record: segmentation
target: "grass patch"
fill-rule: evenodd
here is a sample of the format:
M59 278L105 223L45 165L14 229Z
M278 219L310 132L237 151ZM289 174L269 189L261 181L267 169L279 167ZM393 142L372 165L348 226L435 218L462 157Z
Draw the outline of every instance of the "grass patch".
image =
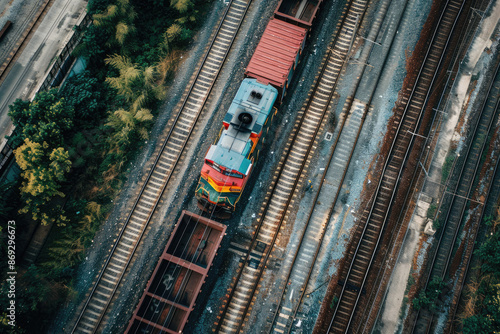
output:
M449 176L450 172L455 160L456 156L455 151L457 150L453 149L448 154L445 159L445 161L442 167L442 178L443 180L447 180Z
M427 211L427 218L432 219L434 219L436 212L437 209L437 205L433 203L429 206L429 207Z

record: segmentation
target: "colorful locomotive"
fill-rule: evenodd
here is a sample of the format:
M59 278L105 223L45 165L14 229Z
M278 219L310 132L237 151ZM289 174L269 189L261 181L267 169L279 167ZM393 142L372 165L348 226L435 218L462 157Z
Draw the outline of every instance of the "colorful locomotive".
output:
M214 145L209 148L205 158L196 192L199 208L219 218L229 218L241 196L258 156L273 117L277 111L275 104L279 104L283 98L296 66L305 43L306 37L319 6L322 0L281 0L260 41L246 69L244 79L224 118L222 129Z
M256 79L244 79L224 118L222 128L216 143L210 147L205 157L205 161L201 171L201 176L196 191L196 195L198 199L198 205L203 211L213 212L218 216L223 218L230 216L240 198L259 153L264 137L268 130L277 109L273 107L278 94L277 89L270 85L259 84Z

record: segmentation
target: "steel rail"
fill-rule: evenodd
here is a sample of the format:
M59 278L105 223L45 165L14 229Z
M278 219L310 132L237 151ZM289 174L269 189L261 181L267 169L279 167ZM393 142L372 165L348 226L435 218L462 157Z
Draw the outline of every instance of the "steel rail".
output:
M473 182L477 173L480 164L476 164L474 169L473 176L469 185L467 193L467 197L470 197L470 193L474 182ZM490 120L486 132L487 135L489 133L494 119L493 114ZM450 259L452 254L451 255L451 248L447 256L447 262L446 260L445 269L449 266ZM469 157L471 152L472 145L467 146L467 152L466 161ZM465 162L462 166L460 174L460 179L461 179L465 170ZM482 144L480 149L480 153L483 152L486 145L486 139ZM500 99L497 99L496 105L494 109L498 109L500 103ZM451 212L449 209L447 215L445 219L447 222ZM456 239L458 232L458 228L455 232L453 240L457 240ZM480 117L483 117L484 109L485 105L483 105L482 111ZM475 133L479 125L479 119L477 123L476 122ZM465 205L462 210L461 216L463 216L465 209ZM498 73L500 67L497 66L496 73ZM453 203L457 197L453 195ZM493 82L489 89L492 90ZM486 99L483 103L486 104ZM443 273L441 277L443 279ZM450 207L454 204L451 204L450 206Z
M433 35L422 64L418 73L416 81L402 115L393 141L392 141L388 156L384 164L382 171L382 175L378 183L375 194L379 194L388 167L394 156L394 149L398 140L403 122L413 99L413 97L418 86L418 82L422 77L422 73L427 63L428 58L431 51L431 46L437 38L437 35L446 10L443 10ZM378 247L383 230L397 189L399 185L403 167L406 163L410 149L413 145L414 135L407 145L406 151L402 161L399 165L399 170L395 179L396 184L391 193L391 197L382 222L378 236L365 271L361 285L359 288L355 301L346 326L347 331L349 328L363 288L365 283L375 255L375 252ZM377 196L373 201L361 235L360 240L356 248L346 276L346 284L343 285L340 296L327 332L330 332L334 323L340 305L346 289L348 279L352 271L357 254L361 245L361 241L364 237L377 202L376 200ZM417 121L413 122L417 129L419 125L422 117L422 110L428 101L429 95L444 55L442 51L440 58L436 65L432 79L428 85L428 90L418 116ZM450 33L444 46L443 51L447 47L451 34ZM450 30L452 32L456 23L456 18ZM445 9L447 8L451 0L447 0Z
M96 281L73 328L72 333L76 332L79 324L91 300L104 273L105 269L108 265L125 231L127 224L135 210L148 183L174 130L176 125L192 91L214 44L234 0L231 0L225 11L212 40L185 98L163 143L160 150L155 159L146 179L143 184L123 227L119 233L108 257ZM245 10L232 38L228 48L225 52L221 65L217 71L204 99L203 99L201 108L194 121L192 126L189 131L186 140L183 144L180 153L177 157L169 174L161 189L159 194L149 214L144 227L140 233L131 253L122 272L118 277L118 281L113 288L112 293L99 317L95 326L92 331L94 334L100 325L104 316L119 285L126 271L132 260L134 254L149 224L170 179L178 163L198 120L209 96L216 80L225 61L239 29L241 25L252 0L248 0L247 5Z
M422 176L422 169L426 174L425 167L428 163L430 156L432 159L431 149L425 149L429 145L435 140L435 136L442 121L443 113L438 110L445 110L449 100L447 95L454 85L454 83L449 87L450 80L454 81L457 73L452 71L457 67L459 58L458 57L469 47L472 42L472 35L469 28L471 25L472 18L470 18L466 29L460 30L458 39L460 44L454 49L452 57L453 63L447 72L448 76L446 83L443 88L439 101L436 105L436 112L433 117L430 127L431 134L427 136L422 151L418 160L419 162L423 161L421 164L422 168L417 167L413 175L411 184L418 184L419 180ZM409 206L407 209L398 216L398 221L405 218L409 211ZM372 291L372 300L377 297L381 289L380 284L374 294ZM401 226L396 234L391 237L391 240L395 239L400 232L403 226ZM391 253L387 252L382 262L386 264L387 258ZM408 233L407 229L402 242L401 245L404 245ZM403 202L406 203L407 199L415 196L415 189L411 196L407 196ZM385 300L389 289L386 289L381 300ZM365 319L369 319L374 308L370 308L368 315ZM366 327L369 326L369 322L365 322L363 328L362 332L365 332ZM376 319L379 319L381 308L378 307ZM397 260L401 255L402 247L401 247L395 260ZM382 274L382 278L384 277L388 267L385 267ZM446 96L444 106L440 109L444 96ZM481 0L477 0L473 6L476 7L476 5ZM378 273L376 282L378 281L380 276L380 272ZM392 279L392 272L390 278L385 281L388 281ZM425 179L421 186L422 188L425 183ZM393 244L392 240L389 244Z
M483 101L480 114L473 129L473 136L467 148L463 164L460 167L457 178L457 183L453 192L453 194L457 193L458 189L462 183L462 179L466 171L465 168L470 156L473 143L477 133L480 122L484 114L487 103L491 95L491 89L500 80L496 80L500 67L500 62L496 68L495 73L488 89L487 98ZM436 262L443 239L446 233L446 229L455 204L456 202L457 196L453 196L450 203L447 208L446 215L442 228L442 232L439 237L437 245L430 264L430 269L428 274L422 291L426 291L430 279L437 274L433 274L434 270L438 270L435 266ZM439 278L442 280L446 274L452 254L453 246L455 243L458 235L459 227L463 218L467 204L467 200L463 200L465 201L460 207L460 212L457 221L457 226L453 230L453 236L451 242L451 247L445 251L447 251L446 259ZM470 182L467 186L466 197L469 198L480 163L476 163L472 175ZM412 332L416 332L416 327L421 315L421 310L419 310L412 328ZM431 318L427 323L427 333L431 330L434 314L431 314ZM486 133L489 133L494 119L493 114L489 121ZM484 140L478 153L479 157L484 150L486 144L486 140ZM496 110L500 104L500 99L497 99L495 109ZM453 170L449 173L451 178Z
M257 242L257 237L263 224L263 218L268 209L269 205L266 205L264 210L259 220L259 224L255 232L249 247L249 250L246 254L243 263L247 263L251 255L251 251L255 246ZM219 332L222 325L224 317L227 313L228 307L236 289L233 288L230 293L226 304L220 317L221 319L218 323L215 331ZM270 250L266 253L264 262L261 261L260 266L263 270L271 252ZM242 267L238 272L236 276L235 282L235 286L242 276L244 267ZM272 249L277 236L276 232L273 239L273 243L266 248ZM291 150L286 150L284 161L290 155ZM245 309L244 316L248 311L249 305L252 298L251 297ZM243 317L236 332L239 332L244 321ZM297 129L292 140L292 144L295 140L299 131ZM272 196L276 188L277 181L271 191L270 197ZM321 71L321 75L322 74L328 63L326 60ZM250 296L253 296L256 290L256 286L255 284ZM284 168L280 168L278 172L278 179L281 174ZM290 202L293 196L289 196L287 200L287 207ZM301 119L300 124L305 117L306 113L304 112ZM284 214L280 219L280 226L284 219ZM263 273L261 269L259 277L257 281L258 282ZM296 186L298 182L298 177L293 184ZM331 50L328 51L328 56L332 54ZM301 167L301 171L304 167L304 163ZM317 84L319 81L317 79Z
M294 128L294 132L291 140L287 144L288 148L281 159L282 163L275 178L276 180L273 185L267 201L259 219L259 223L255 231L247 253L245 255L242 266L236 275L233 286L230 292L214 331L219 332L224 322L224 319L228 311L228 308L236 290L236 287L241 278L246 264L251 256L252 250L255 246L267 212L269 208L270 200L276 190L279 183L278 181L284 170L285 163L292 151L292 147L298 138L300 128L307 114L307 110L311 105L313 101L314 92L318 89L323 75L328 67L330 58L334 56L332 49L329 49L309 99L298 123ZM281 216L270 245L265 248L268 249L259 265L260 269L255 282L259 282L263 274L267 262L278 236L278 232L285 218L286 208L288 208L298 184L303 170L310 152L315 143L313 139L306 151L305 158L299 169L298 176L294 181L290 195L287 199L283 213ZM327 100L323 108L321 119L318 124L312 137L315 138L320 129L333 96L334 91L338 81L336 80ZM243 325L258 284L255 283L250 293L250 297L244 309L242 318L235 332L240 332ZM345 15L338 31L342 31L343 25L348 15ZM339 36L337 35L332 43L333 46L338 39ZM351 8L352 3L350 1L347 8ZM345 59L342 64L345 65Z
M425 147L421 152L418 161L422 166L426 166L431 156L431 149L426 149L426 147L434 141L443 117L441 112L435 111L432 121L429 127L431 130L424 143L421 147ZM411 179L411 184L417 184L422 175L422 169L426 174L425 167L417 166L415 169ZM448 71L448 77L440 97L439 101L436 105L439 107L446 93L448 85L453 76L451 71ZM411 208L405 207L407 208L398 215L397 221L401 221L407 215ZM408 199L415 196L416 191L412 189L411 196L409 192L407 192L403 203L407 203ZM402 226L400 226L397 233L393 234L389 243L391 245L401 230ZM381 289L379 284L377 289L372 295L371 299L376 298ZM462 44L454 51L454 55L460 54L462 48ZM386 263L387 259L391 252L387 252L384 256L382 263ZM451 57L455 59L451 69L456 66L458 57ZM406 231L401 245L404 245L407 235L407 231ZM362 332L365 332L366 327L368 326L368 322L365 322ZM366 319L369 319L373 309L374 308L370 308L369 313ZM378 282L380 277L380 271L377 276L376 282ZM400 248L397 258L399 258L401 253L402 248ZM383 269L382 278L385 274L387 268ZM388 291L386 291L382 300L385 300ZM380 307L377 312L377 320L380 314ZM448 99L446 99L445 105L448 103ZM458 39L462 40L462 36ZM462 34L463 31L459 32Z
M491 193L492 195L491 188L492 190L495 183L495 179L497 182L500 177L496 174L500 172L499 164L500 166L500 157L497 156L497 159L495 165L490 182L488 186L489 191L486 199L485 204L491 200ZM471 257L469 257L463 275L464 279L460 282L459 292L457 300L457 304L461 298L467 275L470 269L470 265L472 261ZM484 205L481 210L481 211L477 225L476 233L474 234L470 244L475 245L478 233L479 227L484 218L486 210L486 205ZM453 323L453 319L455 319L458 308L458 304L453 309L453 316L449 317L449 321ZM454 327L452 323L450 331L451 333Z
M366 66L365 64L353 94L353 98L350 100L344 116L335 140L332 146L331 153L320 181L319 188L312 202L313 204L308 213L305 225L305 231L300 239L296 252L292 260L291 267L285 281L285 286L281 290L279 300L283 301L283 298L286 292L286 284L290 279L302 245L320 194L327 174L335 153L337 145L343 132L344 126L348 118L348 114L352 107L353 102L359 87ZM323 243L324 237L330 223L330 219L333 214L334 208L341 190L341 186L343 183L349 167L365 120L378 83L383 75L381 70L378 75L369 99L365 106L361 120L345 167L342 174L340 183L335 194L331 205L324 220L326 223L321 230L318 244L312 258L316 258L320 250ZM303 299L306 294L306 289L315 265L311 264L301 290L298 302L296 302L291 316L292 322L296 316L301 305ZM389 55L390 48L394 42L396 34L394 33L384 58L382 65L382 69L386 66ZM281 307L281 302L273 313L271 321L271 327L269 333L273 330L274 323ZM287 326L286 333L288 334L292 330L292 326ZM401 15L397 25L399 24L403 15ZM375 47L372 43L370 48ZM384 17L387 12L385 9Z
M256 282L260 281L263 275L266 264L277 239L279 233L275 232L273 237L271 245L268 252L265 255L264 260L258 275ZM300 180L300 176L303 172L306 164L307 158L306 158L300 168L298 173L299 177L296 178L293 185L293 190L291 191L291 195L287 198L286 205L287 210L292 199L294 193L297 189ZM325 105L324 109L323 114L320 121L318 122L318 126L315 130L313 137L316 138L319 131L327 113L328 107L333 97L334 89L332 89L328 97L328 101ZM285 219L286 210L285 210L282 215L279 223L277 227L276 231L280 230ZM312 140L306 152L306 157L309 157L311 151L314 144L314 140ZM259 285L255 284L252 290L250 300L252 300L258 286ZM267 204L261 216L264 217L270 207ZM244 313L246 315L250 306L250 303L247 303ZM242 322L238 328L237 332L241 331ZM299 131L297 130L295 139L298 138ZM287 157L292 150L289 150L286 155ZM328 62L325 62L325 69L327 66ZM281 169L279 175L281 175L281 172L285 169ZM333 53L329 52L329 56ZM277 187L273 187L273 193L275 188ZM304 112L304 116L307 114ZM314 95L314 90L312 94ZM309 104L312 102L307 102ZM290 147L293 145L291 143ZM276 181L276 186L278 183ZM308 100L312 101L312 99Z

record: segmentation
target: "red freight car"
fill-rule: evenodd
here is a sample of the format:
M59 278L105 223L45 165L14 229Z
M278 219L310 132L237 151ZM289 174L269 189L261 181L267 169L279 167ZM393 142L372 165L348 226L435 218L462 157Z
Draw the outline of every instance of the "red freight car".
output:
M307 33L307 29L278 19L273 18L269 23L246 69L245 74L248 77L257 79L257 81L263 84L270 84L278 89L278 102L281 102L289 81L292 77L305 41Z
M292 77L300 55L304 46L307 34L315 17L322 0L280 0L273 17L269 22L255 51L246 69L245 73L246 77L255 78L259 82L265 84L270 84L278 89L278 97L277 102L280 103L285 94L288 84Z
M151 277L129 324L126 333L181 333L190 313L193 309L197 296L209 270L218 248L226 230L227 226L184 210L181 216Z

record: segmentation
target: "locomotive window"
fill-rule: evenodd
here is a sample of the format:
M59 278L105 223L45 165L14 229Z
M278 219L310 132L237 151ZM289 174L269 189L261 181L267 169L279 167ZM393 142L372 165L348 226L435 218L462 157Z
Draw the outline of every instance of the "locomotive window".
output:
M224 172L224 174L230 176L239 178L243 178L243 175L242 175L238 173Z
M222 173L222 171L217 164L215 164L209 161L206 161L206 164L213 168L215 170L219 172L220 173Z
M221 169L218 164L210 162L211 161L205 161L207 165L208 165L218 172L223 174L223 175L240 178L243 178L243 175L239 173L227 172L229 171L223 170Z

